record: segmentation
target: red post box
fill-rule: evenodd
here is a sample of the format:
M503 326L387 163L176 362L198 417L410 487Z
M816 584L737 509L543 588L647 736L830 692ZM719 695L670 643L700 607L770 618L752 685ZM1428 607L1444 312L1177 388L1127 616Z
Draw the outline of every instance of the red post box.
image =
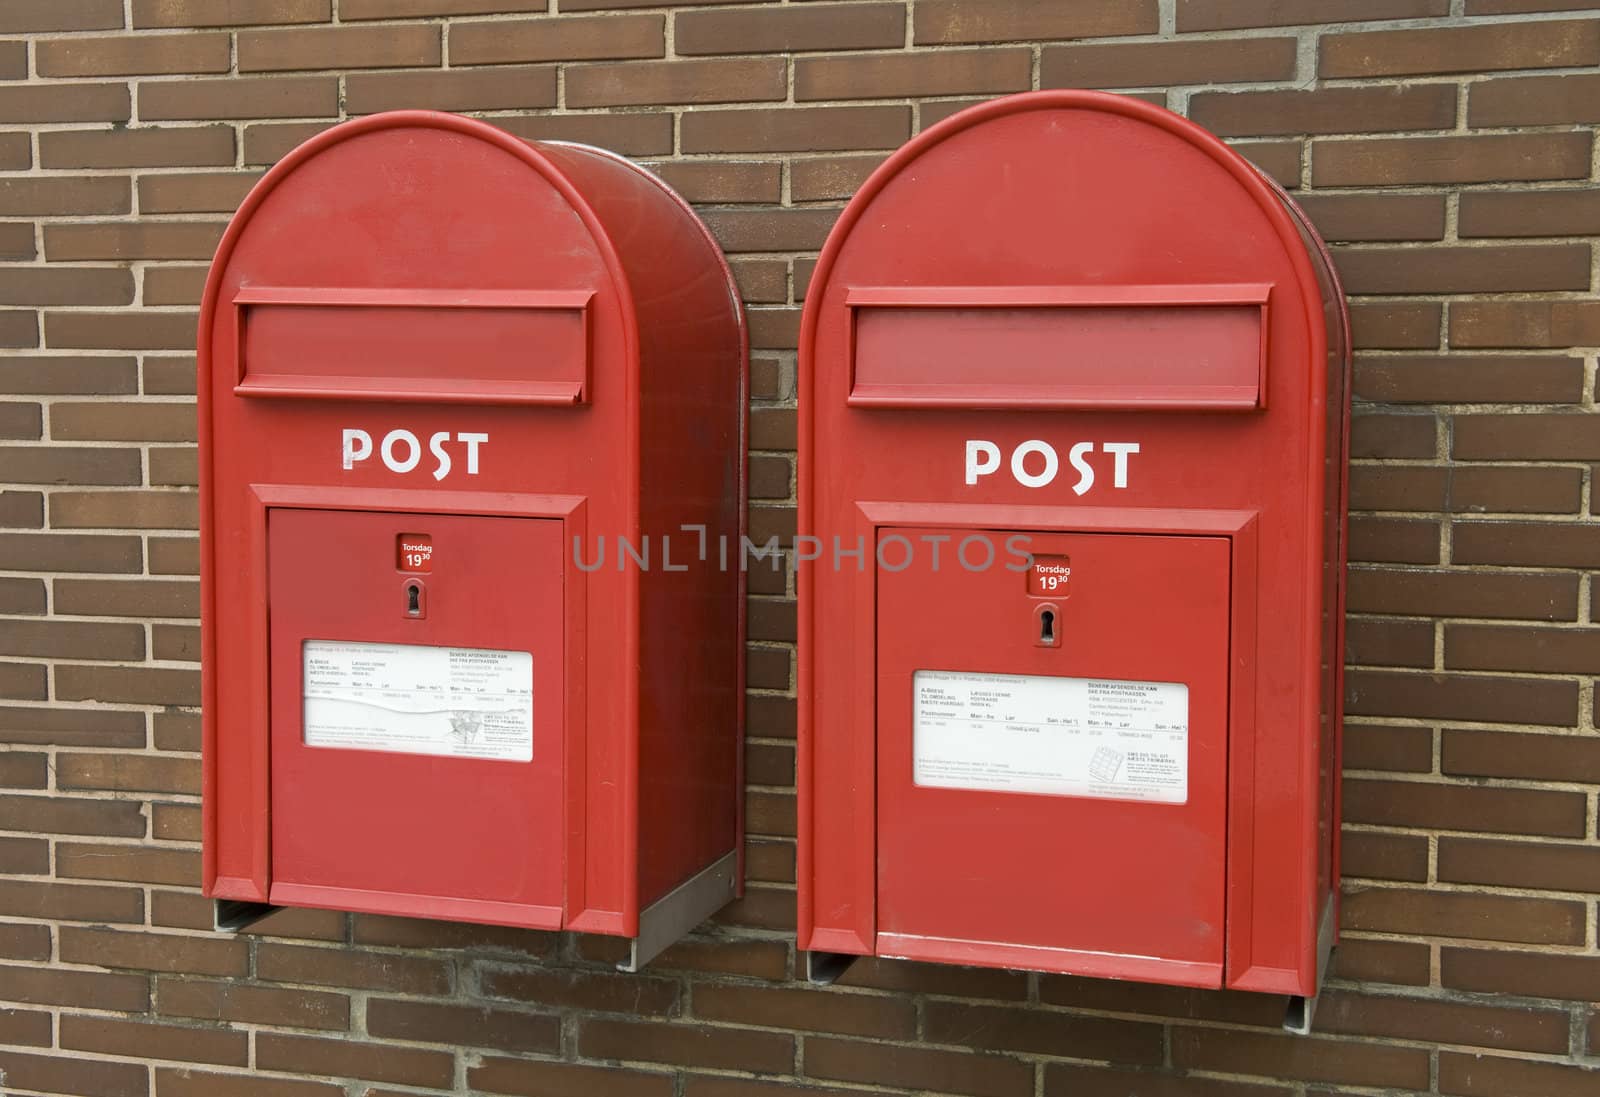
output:
M429 112L398 112L347 122L292 151L250 193L222 240L204 293L199 345L204 651L204 885L225 924L241 924L271 903L613 934L632 939L635 967L722 905L741 887L742 578L703 546L739 537L743 522L746 341L740 301L718 247L686 203L647 171L600 149L522 141L486 123Z
M1029 93L976 106L932 127L890 158L864 185L829 236L806 297L800 363L800 540L799 939L820 978L838 957L864 954L1313 996L1335 929L1348 361L1346 315L1334 268L1313 229L1288 196L1213 136L1166 110L1106 93Z

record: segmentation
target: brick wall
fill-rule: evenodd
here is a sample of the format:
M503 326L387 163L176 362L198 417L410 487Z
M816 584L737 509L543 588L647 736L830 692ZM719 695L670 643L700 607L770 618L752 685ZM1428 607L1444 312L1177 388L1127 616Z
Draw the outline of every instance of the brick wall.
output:
M1600 119L1600 18L1581 0L767 0L37 0L0 1L0 498L0 1090L9 1093L299 1097L457 1093L757 1097L793 1088L927 1090L984 1097L1422 1092L1490 1097L1600 1093L1600 838L1597 834L1600 516L1594 237L1600 236L1594 126ZM887 151L969 101L1054 85L1125 89L1190 114L1293 189L1333 243L1352 298L1356 346L1344 941L1311 1039L1281 1034L1282 1000L995 971L865 961L828 992L794 979L793 601L758 572L750 607L749 896L638 977L612 973L612 941L309 911L284 912L238 939L207 933L208 904L199 897L194 332L204 267L230 213L265 164L340 117L421 105L483 114L520 135L589 141L653 163L696 204L730 254L750 308L754 344L753 533L793 531L794 345L808 273L840 205Z

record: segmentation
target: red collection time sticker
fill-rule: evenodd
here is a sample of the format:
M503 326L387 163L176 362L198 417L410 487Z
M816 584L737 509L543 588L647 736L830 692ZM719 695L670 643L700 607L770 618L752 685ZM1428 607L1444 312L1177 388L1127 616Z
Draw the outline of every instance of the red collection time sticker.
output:
M416 573L429 573L432 569L433 546L431 536L426 534L402 533L397 538L397 567L400 571Z
M1034 555L1027 573L1027 587L1029 595L1045 597L1065 597L1069 594L1070 560L1066 555Z

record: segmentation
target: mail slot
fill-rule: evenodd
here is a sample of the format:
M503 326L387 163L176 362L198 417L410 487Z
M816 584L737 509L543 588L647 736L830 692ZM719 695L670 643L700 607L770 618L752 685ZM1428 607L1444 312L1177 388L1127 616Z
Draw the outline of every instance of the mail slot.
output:
M873 955L1286 994L1303 1029L1336 932L1338 790L1349 367L1344 299L1326 249L1291 198L1221 142L1179 116L1132 98L1055 90L1000 99L959 113L915 138L870 176L829 235L806 296L799 370L799 942L814 978L825 981L853 956Z
M737 541L743 529L746 336L738 295L716 244L685 202L646 170L596 148L524 141L485 123L432 112L395 112L335 126L288 154L249 194L222 240L205 289L198 344L203 517L204 884L223 927L238 927L278 906L303 906L616 935L632 941L627 966L634 969L729 900L741 887L742 572L697 547Z

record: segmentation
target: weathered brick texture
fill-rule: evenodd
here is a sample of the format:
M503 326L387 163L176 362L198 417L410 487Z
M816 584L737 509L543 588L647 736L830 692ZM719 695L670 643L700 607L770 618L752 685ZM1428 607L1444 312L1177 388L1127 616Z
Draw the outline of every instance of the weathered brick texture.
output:
M1600 1092L1600 728L1596 724L1600 647L1600 412L1596 405L1600 9L1586 0L3 0L0 18L0 1086L6 1093L178 1097L385 1097L453 1093L725 1097L927 1091L985 1097L1277 1097L1385 1092L1572 1097ZM644 160L695 203L733 263L752 328L751 529L788 538L794 532L795 338L814 258L844 202L895 146L969 103L1010 91L1060 85L1120 90L1189 114L1295 192L1332 245L1351 294L1355 348L1343 940L1311 1039L1282 1035L1279 999L997 971L865 960L827 991L796 979L792 567L750 574L747 897L637 977L614 973L614 940L291 910L234 939L210 934L199 876L194 331L205 266L230 214L267 164L339 119L405 106L473 112L526 137L592 142Z

